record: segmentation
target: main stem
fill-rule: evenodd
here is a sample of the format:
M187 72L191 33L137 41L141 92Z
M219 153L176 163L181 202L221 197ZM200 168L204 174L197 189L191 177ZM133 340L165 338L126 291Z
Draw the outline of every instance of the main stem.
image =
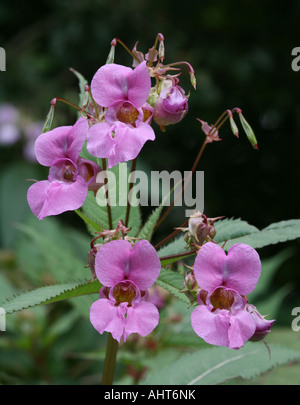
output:
M108 185L107 187L107 191L106 195L107 201L107 210L109 226L109 229L113 229L112 219L110 203L109 202L109 198ZM102 162L102 170L105 171L107 170L106 158L105 160L103 157ZM108 181L107 176L105 179L105 185L106 185Z
M106 354L104 366L102 378L102 385L112 385L113 381L115 368L117 351L118 347L118 341L113 338L111 334L109 332L108 337L106 350Z
M131 178L133 173L135 172L137 159L136 157L132 162L131 170L130 175L130 180L128 194L127 206L125 222L125 226L128 227L130 211L131 203L130 192L133 186L133 180L135 180Z

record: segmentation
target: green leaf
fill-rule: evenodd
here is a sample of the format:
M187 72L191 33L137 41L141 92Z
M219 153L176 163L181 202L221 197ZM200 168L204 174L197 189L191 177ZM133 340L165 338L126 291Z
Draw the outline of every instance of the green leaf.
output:
M277 223L272 224L260 231L251 231L249 228L249 233L242 236L235 237L226 241L224 248L227 251L234 243L244 243L249 245L256 249L262 247L287 241L296 239L300 237L300 220L296 219L281 221ZM223 244L227 238L225 238L222 243Z
M156 284L157 284L171 293L171 294L180 299L189 306L190 306L190 302L186 295L180 291L184 288L183 283L184 279L183 276L182 276L177 273L173 271L168 269L162 268L159 276L156 282Z
M6 169L3 168L1 173L0 180L0 244L4 248L10 249L14 247L18 232L14 225L19 222L23 222L26 215L33 215L31 212L27 202L26 194L29 187L33 182L27 179L36 179L40 176L38 168L35 165L19 162L7 166Z
M141 230L138 234L138 238L143 239L145 239L149 241L151 240L153 234L154 228L160 216L161 212L163 208L162 204L161 204L153 211L146 222Z
M182 234L181 236L174 238L172 241L165 245L160 249L157 251L159 257L163 257L167 256L174 255L186 252L186 243L184 240L184 238Z
M111 202L111 211L113 227L114 229L118 224L119 220L125 221L127 206L127 199L129 186L128 179L128 175L129 175L126 163L122 163L108 170L108 171L112 173L112 180L108 186L109 195ZM109 229L109 224L107 210L107 206L102 206L98 204L100 198L104 188L98 190L97 198L95 197L93 192L89 192L86 200L80 211L94 224L93 226L88 225L88 229L91 234L95 235L95 224L104 229ZM128 227L133 228L129 233L130 236L136 236L141 226L141 217L140 208L133 197L131 207Z
M89 239L85 237L81 238L80 242L80 249L74 247L72 242L68 235L74 233L74 230L63 228L54 218L39 221L31 216L29 225L25 224L20 224L16 225L17 229L22 232L25 236L19 240L18 247L19 254L17 259L21 268L28 268L28 274L35 277L50 276L55 281L61 282L68 279L84 278L88 273L84 267L88 264L87 253L89 250ZM82 250L86 250L86 258L83 258L83 254L79 254ZM33 271L29 270L33 264ZM30 254L26 253L28 249Z
M249 224L245 220L231 218L227 219L228 218L216 221L214 225L216 230L216 235L214 239L217 243L223 242L227 240L233 239L239 237L257 232L260 230L254 226Z
M96 280L91 282L87 281L72 281L64 283L48 286L41 287L31 291L25 292L24 293L13 297L2 302L0 305L5 311L8 314L39 305L53 303L87 294L98 293L102 285Z
M174 362L156 371L141 382L145 385L206 385L219 384L239 376L245 379L252 378L263 373L280 364L284 364L293 360L300 360L300 351L291 350L286 348L274 345L270 345L271 357L263 343L247 343L244 347L238 350L230 350L224 347L217 347L204 349L184 355Z

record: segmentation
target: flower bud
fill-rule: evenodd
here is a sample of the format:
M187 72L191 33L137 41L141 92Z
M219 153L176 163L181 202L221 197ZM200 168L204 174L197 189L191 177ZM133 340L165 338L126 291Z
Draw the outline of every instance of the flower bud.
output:
M256 325L256 329L254 334L253 335L249 340L255 342L263 340L267 334L269 334L271 330L270 330L274 322L274 320L269 321L267 320L260 314L255 306L250 304L247 304L245 308L246 311L249 312L253 319Z
M190 237L195 240L197 244L201 246L207 240L211 240L216 236L216 231L214 225L214 221L220 218L208 218L200 212L196 212L195 214L190 217L188 225L189 233Z
M102 245L100 244L96 244L92 246L88 254L88 266L90 267L92 274L92 280L94 280L96 279L95 268L95 257L98 250Z
M238 113L240 121L244 130L249 141L253 147L253 148L258 149L256 136L255 135L250 125L246 120L242 113L241 109L237 108L234 110Z
M187 271L185 274L184 280L183 284L185 289L192 291L193 290L197 287L197 282L194 275L193 271Z
M183 89L168 78L162 84L160 93L158 98L154 107L154 114L153 118L156 123L161 126L165 126L171 124L175 124L181 121L188 112L188 106L187 97Z

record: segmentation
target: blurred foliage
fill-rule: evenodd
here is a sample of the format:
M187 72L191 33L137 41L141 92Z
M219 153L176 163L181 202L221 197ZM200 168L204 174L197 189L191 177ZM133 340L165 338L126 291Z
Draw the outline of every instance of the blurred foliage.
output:
M190 170L204 138L197 117L212 124L226 108L240 107L254 130L258 141L259 151L253 150L242 132L238 141L232 134L228 123L220 132L221 142L208 145L197 169L205 171L205 213L210 217L222 215L243 219L261 229L273 222L299 217L298 179L300 174L298 157L300 138L299 74L291 69L291 50L298 45L300 0L292 0L288 4L278 1L212 1L104 0L26 1L12 0L0 3L0 46L6 49L7 71L0 73L0 104L10 102L18 108L22 117L20 125L24 134L26 123L44 121L52 98L59 97L78 103L78 80L68 69L72 66L90 81L96 71L105 61L113 38L118 37L131 48L139 40L139 49L145 52L152 46L157 32L165 35L166 62L185 60L192 64L196 72L197 90L193 90L184 67L180 82L190 96L189 113L182 122L162 133L154 123L157 139L143 147L138 168L146 170ZM98 335L91 327L84 309L89 306L76 299L73 303L44 306L8 316L6 335L0 334L0 383L99 383L104 356L105 338ZM0 298L57 278L58 268L54 277L51 268L44 267L39 254L16 224L28 224L34 221L26 202L27 179L44 179L48 170L25 160L23 153L24 136L13 146L0 147ZM175 302L163 309L161 325L151 338L129 344L120 350L117 377L124 382L138 381L147 367L154 367L159 358L163 362L171 361L183 350L193 350L204 344L189 332L188 317L182 317L182 303ZM271 332L282 344L291 338L299 342L299 335L290 330L292 307L300 305L299 241L261 249L260 253L272 273L260 296L269 298L269 303L262 300L262 307L276 315L277 324L287 328L281 333ZM60 235L62 243L73 246L80 263L80 272L85 262L84 253L88 248L88 238L80 219L71 213L64 213L58 220L68 232ZM154 242L158 242L174 227L184 223L184 212L176 207L154 236ZM60 103L56 109L54 125L70 125L75 121L77 112ZM118 44L115 62L130 65L132 60ZM57 241L56 221L47 228L47 235ZM282 366L284 370L277 381L289 372L291 366ZM188 331L180 341L177 331ZM150 213L144 208L144 218ZM269 383L267 378L257 383Z

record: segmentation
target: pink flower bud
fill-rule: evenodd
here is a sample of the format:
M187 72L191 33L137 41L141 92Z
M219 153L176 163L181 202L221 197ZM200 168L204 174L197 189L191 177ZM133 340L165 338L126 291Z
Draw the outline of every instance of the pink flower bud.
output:
M268 321L270 320L267 320L260 314L255 306L250 304L247 304L245 308L247 312L249 312L256 325L256 329L254 334L253 335L249 340L255 342L263 340L267 334L271 333L271 328L274 322L274 320Z
M155 122L159 125L163 126L171 124L175 124L181 121L188 112L188 106L187 97L183 89L179 86L173 83L173 81L167 79L163 82L161 91L156 103L154 107L154 114L153 118Z

